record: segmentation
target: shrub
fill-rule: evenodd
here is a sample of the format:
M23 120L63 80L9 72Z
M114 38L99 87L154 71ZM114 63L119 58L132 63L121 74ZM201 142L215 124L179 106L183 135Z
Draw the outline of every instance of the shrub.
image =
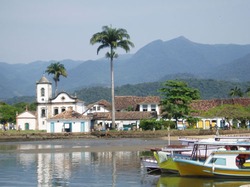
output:
M148 120L141 120L139 127L143 129L144 130L151 130L155 129L156 130L167 129L168 127L173 128L174 128L175 124L173 121L168 121L161 119L159 120L155 119L152 119Z

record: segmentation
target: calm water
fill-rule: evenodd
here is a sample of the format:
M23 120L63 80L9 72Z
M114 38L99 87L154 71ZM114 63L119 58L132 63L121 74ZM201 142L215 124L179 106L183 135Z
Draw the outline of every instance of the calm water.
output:
M20 142L0 143L0 186L75 186L103 186L131 187L144 186L155 186L186 187L190 186L195 187L230 186L240 186L244 184L250 184L248 181L229 181L195 178L184 178L173 175L156 175L148 174L144 167L140 164L140 158L141 152L137 151L102 152L81 152L79 148L87 146L119 146L135 144L140 145L147 143L149 145L163 144L163 140L155 140L129 139L123 139L119 140L113 139L107 140L63 140L51 141L29 142ZM75 150L71 148L76 148Z

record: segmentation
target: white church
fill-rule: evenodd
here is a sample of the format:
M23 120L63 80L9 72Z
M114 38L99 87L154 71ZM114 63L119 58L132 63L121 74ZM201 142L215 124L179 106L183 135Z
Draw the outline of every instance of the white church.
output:
M43 77L36 83L36 95L37 109L36 114L32 114L32 113L26 110L26 111L17 116L17 125L20 129L25 130L43 130L51 133L56 132L90 132L90 125L91 119L86 116L82 115L86 108L83 101L79 100L76 96L72 96L65 92L61 92L54 97L52 95L52 83L48 81L48 80L45 76L41 76Z

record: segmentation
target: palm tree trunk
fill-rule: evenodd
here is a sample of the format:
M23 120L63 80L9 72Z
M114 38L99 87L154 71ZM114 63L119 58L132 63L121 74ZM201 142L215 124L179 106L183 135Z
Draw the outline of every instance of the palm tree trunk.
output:
M111 128L112 130L115 126L115 100L114 85L114 72L113 63L113 59L111 56L110 60L111 72L111 87L112 103L112 121Z
M55 96L57 96L58 89L57 86L57 81L55 81Z

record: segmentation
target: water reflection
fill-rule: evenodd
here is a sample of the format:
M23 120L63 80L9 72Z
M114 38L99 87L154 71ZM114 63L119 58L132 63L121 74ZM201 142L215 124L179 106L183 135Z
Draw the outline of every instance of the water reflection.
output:
M149 175L143 166L141 165L140 158L142 152L138 151L118 151L86 152L82 151L81 147L100 145L95 141L68 141L37 142L5 143L0 143L0 186L29 186L33 187L36 186L40 187L45 186L89 186L96 187L103 186L111 186L124 187L131 186L135 187L140 186L157 186L161 187L166 186L182 186L203 186L201 187L238 186L250 183L249 181L228 181L211 179L193 178L186 178L170 175ZM103 146L118 144L118 140L102 142ZM120 140L120 142L127 144L131 143L131 140ZM137 141L141 144L144 142L134 139L133 144Z
M239 187L243 185L250 185L250 181L245 180L229 179L221 179L209 178L205 178L185 177L180 177L177 175L162 175L164 176L160 176L158 180L157 187L181 187L186 186L205 187Z
M6 148L1 149L0 154L0 178L5 180L0 182L0 186L20 186L20 179L26 177L25 186L50 186L83 186L100 186L101 183L104 186L122 186L118 184L135 183L135 186L141 186L139 185L140 172L138 172L138 168L140 168L140 155L139 151L101 152L74 152L60 151L63 145L53 145L43 144L39 145L25 144L16 146L16 153L6 153ZM59 148L59 152L56 151L54 150ZM23 152L19 150L29 150ZM6 173L11 173L11 175L6 175ZM11 180L13 184L9 185ZM9 155L11 155L11 159L10 161ZM9 164L6 163L8 159ZM41 153L40 150L44 150ZM7 172L3 172L4 169Z

